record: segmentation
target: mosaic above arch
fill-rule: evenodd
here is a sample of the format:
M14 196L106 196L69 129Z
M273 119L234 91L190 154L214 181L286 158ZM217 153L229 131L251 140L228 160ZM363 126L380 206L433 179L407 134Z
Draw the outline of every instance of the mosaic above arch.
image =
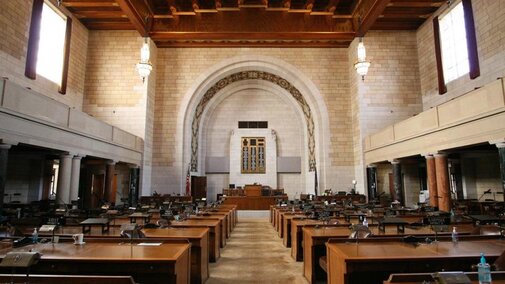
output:
M295 99L302 110L305 117L308 136L308 146L309 171L315 171L316 167L315 150L314 123L310 107L299 90L286 80L281 77L268 72L260 71L245 71L241 72L238 72L221 79L208 89L198 104L195 111L192 122L191 153L191 171L196 172L198 165L198 150L199 146L198 137L201 117L209 101L221 90L231 84L239 81L248 80L262 80L270 82L277 85L287 91Z

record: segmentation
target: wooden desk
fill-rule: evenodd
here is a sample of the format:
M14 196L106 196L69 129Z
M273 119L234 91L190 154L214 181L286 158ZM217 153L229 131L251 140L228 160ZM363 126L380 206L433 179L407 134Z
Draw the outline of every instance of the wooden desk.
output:
M449 242L438 242L430 244L413 245L395 241L377 243L366 241L355 243L336 242L331 241L327 243L328 283L332 284L355 283L363 283L378 284L387 279L390 274L404 272L429 272L446 270L447 271L468 271L472 265L478 263L481 252L485 254L487 261L491 263L505 250L505 241L497 239L489 240L460 241L456 244Z
M488 215L469 215L469 217L473 220L475 225L479 224L483 225L484 224L495 224L493 223L503 224L503 223L505 220L503 217Z
M308 219L298 219L294 218L291 222L291 256L297 261L303 261L303 248L302 244L303 240L303 234L302 230L303 226L308 226L323 225L323 221Z
M220 204L218 208L216 209L221 210L231 210L233 214L233 224L232 229L237 225L238 221L237 205L231 204Z
M203 227L209 229L209 262L216 262L220 255L220 240L222 233L220 227L220 221L216 219L189 219L184 221L176 221L171 223L171 227Z
M395 283L400 284L410 284L423 283L424 280L428 283L435 283L433 277L433 273L397 273L391 274L387 281L382 282L385 284L391 284ZM505 284L505 273L502 271L491 271L492 278L492 284ZM472 284L479 284L478 277L478 272L464 272L472 282Z
M237 210L268 210L270 205L274 205L277 199L283 199L287 200L287 195L282 195L280 196L227 196L224 200L223 204L230 204L237 205Z
M292 219L299 218L303 218L307 217L303 214L297 213L295 214L286 214L284 215L283 224L283 233L284 231L283 238L283 242L284 246L289 247L291 247L291 223Z
M217 218L221 220L223 220L223 230L225 233L226 238L229 238L231 234L232 227L232 223L231 216L230 212L205 212L205 216L204 214L203 217Z
M170 240L172 239L177 240L187 239L191 244L191 283L203 283L209 278L209 270L208 266L209 260L209 228L166 228L162 229L142 229L147 238L160 238Z
M220 235L219 242L220 248L224 248L226 246L227 232L227 224L225 216L221 215L198 216L194 215L190 217L190 220L219 220L219 225L221 234Z
M150 219L152 215L149 213L136 212L130 215L129 214L130 223L136 223L136 219L139 218L144 220L144 224L149 223Z
M351 230L345 225L334 225L329 227L323 226L318 228L314 226L307 226L303 227L303 249L304 275L310 282L326 280L326 274L320 267L318 262L320 257L326 255L326 243L329 239L334 238L347 239L351 233ZM414 229L406 228L404 233L399 233L393 228L387 228L385 232L379 229L377 225L370 225L369 228L373 235L368 240L375 238L401 238L405 236L416 236L423 239L428 236L433 239L434 231L428 226ZM459 226L457 229L461 236L470 234L472 228L469 226ZM451 229L445 232L440 232L439 236L446 236L451 234L452 227Z
M0 274L0 283L16 283L25 283L29 280L29 283L40 284L66 284L70 283L75 284L87 284L91 283L96 284L136 284L131 276L118 276L78 275L50 275L30 274L28 278L27 275L15 274Z
M91 231L91 227L94 226L101 226L102 230L102 232L106 232L109 231L110 227L110 220L106 218L89 218L79 223L82 227L82 232L83 234Z
M248 196L261 196L262 194L261 189L262 191L262 185L245 185L244 187L245 195Z
M405 230L405 226L410 223L405 220L401 218L395 217L385 217L381 219L379 219L379 230L383 232L385 232L385 229L387 225L393 225L397 226L397 232L399 233L403 233Z
M223 213L227 215L229 220L230 232L233 231L233 230L237 223L237 213L234 207L232 208L228 208L222 207L224 208L214 208L208 211L208 212L213 213L218 213L223 214Z
M164 243L158 246L141 246L137 244L121 243L115 242L88 242L83 245L76 245L72 243L40 244L30 245L15 249L0 249L0 258L5 257L6 252L15 251L27 251L34 249L42 254L41 258L38 263L30 268L30 273L39 274L99 275L132 275L136 282L147 283L189 283L190 277L190 243ZM0 268L1 273L11 273L11 268Z
M147 238L157 238L155 241L186 240L191 243L191 283L203 283L208 278L209 246L209 229L205 227L191 227L187 228L181 227L176 228L156 229L142 229ZM97 230L94 230L85 234L84 242L94 241L99 243L100 239L116 239L118 243L121 242L128 242L128 239L120 238L120 227L111 227L111 230L103 233ZM55 230L55 235L62 237L70 238L73 234L77 233L75 227L66 226L68 227L60 227ZM38 236L50 238L51 233L41 233ZM28 229L23 231L28 237L31 233Z
M304 213L303 212L299 210L294 210L296 211L288 210L290 211L285 211L279 212L279 217L278 234L280 238L283 238L285 233L284 220L284 216L288 216L298 215L302 217L306 216L304 215L300 215Z

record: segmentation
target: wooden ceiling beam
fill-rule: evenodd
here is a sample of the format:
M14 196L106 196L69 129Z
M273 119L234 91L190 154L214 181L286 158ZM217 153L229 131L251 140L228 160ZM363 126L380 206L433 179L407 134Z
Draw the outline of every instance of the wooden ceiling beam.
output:
M96 30L135 30L135 29L132 24L128 22L124 23L116 22L99 22L96 21L87 23L83 24L89 29Z
M393 7L412 8L421 8L432 7L437 8L442 6L446 1L433 2L429 1L424 1L404 2L395 2L393 1L387 4L388 7Z
M143 0L116 0L120 7L127 16L135 28L143 37L147 36L150 29L150 25L152 24L152 20L153 16L150 12L150 9Z
M62 0L62 5L68 8L69 7L77 8L92 7L117 7L118 5L117 3L111 0L105 1L92 1L72 0Z
M287 47L295 47L318 48L344 48L349 47L350 41L344 41L340 42L329 41L325 42L321 41L306 42L290 41L260 42L262 41L255 42L253 41L237 41L233 42L227 41L217 41L213 42L209 41L174 41L170 42L156 42L156 46L159 48L174 48L178 47L185 48L198 47L213 48L236 47L268 48Z
M356 30L357 36L364 36L366 33L383 13L390 1L391 0L361 0L353 12L353 16L355 19L357 29Z
M426 19L430 17L430 15L428 14L404 14L397 13L393 14L385 14L380 16L379 18L382 19Z
M125 18L128 16L122 11L76 11L73 15L80 19L83 18Z
M192 41L201 40L278 40L296 40L300 41L309 40L328 40L351 41L355 38L355 32L276 32L209 32L169 32L157 31L150 33L150 37L155 41L194 40Z

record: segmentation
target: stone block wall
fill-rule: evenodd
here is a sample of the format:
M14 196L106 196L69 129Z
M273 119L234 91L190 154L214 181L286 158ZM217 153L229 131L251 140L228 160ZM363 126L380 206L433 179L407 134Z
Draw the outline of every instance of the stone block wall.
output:
M72 18L71 51L69 61L69 66L67 86L67 91L65 95L60 94L58 91L59 86L51 81L41 76L37 76L36 80L32 80L24 76L25 71L26 57L31 16L32 4L31 0L25 1L0 1L0 41L0 77L5 77L12 81L65 104L78 110L82 110L82 104L84 88L84 83L88 38L88 30L81 24L77 18ZM61 9L65 14L70 15L63 7Z
M311 80L320 92L328 111L330 136L329 150L327 154L326 183L329 187L338 188L344 179L349 181L353 179L353 165L352 138L350 131L351 122L349 109L347 55L347 49L287 48L222 48L216 49L182 48L160 49L158 53L158 69L155 110L152 188L160 192L179 192L184 186L184 175L187 165L181 168L183 147L189 147L189 145L183 145L182 138L173 135L184 122L177 120L177 115L181 111L181 104L187 91L195 84L197 78L208 69L222 61L237 56L267 56L284 61L294 66Z
M366 136L376 132L387 126L412 116L422 111L416 40L416 33L409 31L396 32L384 31L371 31L363 38L367 53L367 60L372 62L368 73L363 80L356 74L353 65L357 57L356 51L358 39L354 40L348 51L349 57L350 87L352 127L355 173L358 191L365 192L365 166L363 160L363 140Z
M434 45L432 18L428 19L417 31L417 47L419 55L419 67L423 105L423 109L425 110L462 95L476 88L481 87L491 82L497 78L505 76L505 50L503 47L505 44L505 33L501 32L505 29L505 2L498 0L473 0L472 4L474 16L481 75L472 81L467 74L447 84L447 93L443 95L438 95L438 86ZM445 4L436 14L442 13L446 8Z

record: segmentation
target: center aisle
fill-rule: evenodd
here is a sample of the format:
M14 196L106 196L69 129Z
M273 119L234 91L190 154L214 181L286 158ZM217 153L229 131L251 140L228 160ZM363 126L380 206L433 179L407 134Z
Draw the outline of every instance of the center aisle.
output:
M303 262L295 262L290 255L290 249L283 246L282 241L279 237L267 218L247 218L241 217L225 247L221 253L221 258L215 263L209 264L210 272L210 277L205 284L248 283L296 283L303 284L308 283L303 276Z

